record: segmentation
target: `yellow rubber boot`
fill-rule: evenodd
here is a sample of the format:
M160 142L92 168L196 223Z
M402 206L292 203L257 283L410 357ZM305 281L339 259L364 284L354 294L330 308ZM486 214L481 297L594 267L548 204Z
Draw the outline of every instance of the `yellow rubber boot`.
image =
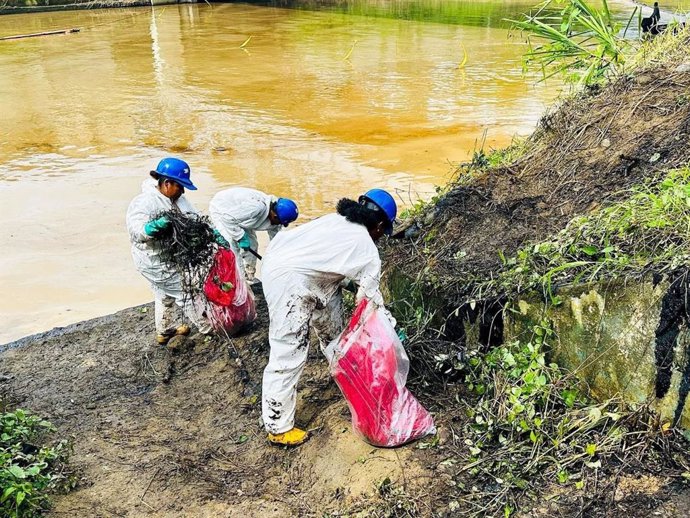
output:
M309 438L308 432L295 427L292 428L292 429L286 432L278 434L268 434L268 441L276 445L295 446L299 445L305 442Z
M156 340L158 344L163 345L167 344L169 340L175 336L182 335L188 335L190 332L190 327L184 324L177 327L174 332L168 332L161 334L156 334Z
M183 335L185 336L189 334L191 330L189 326L185 324L181 325L176 328L175 335Z

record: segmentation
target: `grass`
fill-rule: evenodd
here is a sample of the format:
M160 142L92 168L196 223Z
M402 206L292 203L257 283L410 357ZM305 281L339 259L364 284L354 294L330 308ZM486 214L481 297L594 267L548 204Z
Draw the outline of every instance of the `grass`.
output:
M672 23L664 33L642 43L635 55L630 58L629 63L629 69L635 71L651 67L662 65L675 65L688 62L689 57L688 50L688 39L690 39L690 24L680 28L676 23Z
M621 33L623 26L615 21L609 9L607 0L602 0L602 9L597 9L583 0L547 0L537 6L536 12L525 15L525 20L510 20L515 28L526 33L530 49L523 60L527 68L536 67L542 71L544 80L555 75L562 75L567 82L581 86L591 86L602 83L625 70L626 55L631 52L631 42L625 38L625 32ZM634 13L628 24L633 21Z
M627 199L589 215L574 218L564 229L550 240L523 247L515 257L504 258L504 267L497 277L479 284L476 290L486 295L519 293L532 289L541 289L550 294L553 286L589 282L613 278L639 278L650 272L663 273L690 266L690 167L670 172L660 179L649 181L632 189Z

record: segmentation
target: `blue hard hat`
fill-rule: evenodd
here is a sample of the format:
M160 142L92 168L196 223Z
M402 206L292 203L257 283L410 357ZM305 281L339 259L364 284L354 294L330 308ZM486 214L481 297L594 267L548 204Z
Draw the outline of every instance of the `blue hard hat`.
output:
M197 187L193 185L190 179L190 167L186 162L180 159L170 157L162 159L156 168L155 172L160 176L171 180L190 190L197 190Z
M386 230L386 234L391 235L397 212L397 206L393 197L385 190L376 188L368 191L363 195L359 197L359 203L364 205L373 204L374 206L369 208L380 210L384 212L388 221L388 224Z
M286 227L292 222L296 220L299 214L297 204L293 200L286 198L278 198L273 207L280 224Z

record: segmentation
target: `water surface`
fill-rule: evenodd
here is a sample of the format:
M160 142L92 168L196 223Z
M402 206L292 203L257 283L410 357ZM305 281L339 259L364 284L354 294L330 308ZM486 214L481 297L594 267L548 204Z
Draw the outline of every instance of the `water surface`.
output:
M355 0L319 10L237 4L177 5L146 8L0 16L0 36L81 26L78 34L0 42L0 203L2 209L0 279L6 294L0 301L5 324L0 331L0 342L150 300L149 288L132 267L124 224L125 209L146 175L162 156L177 155L190 162L199 190L188 196L203 211L214 192L231 185L246 185L298 200L304 221L330 211L338 199L377 186L393 190L401 203L413 202L447 181L453 163L467 159L483 140L488 148L507 145L514 134L528 134L559 91L559 83L535 84L536 76L524 76L520 65L525 43L510 34L502 20L517 15L532 2L439 1L387 2Z

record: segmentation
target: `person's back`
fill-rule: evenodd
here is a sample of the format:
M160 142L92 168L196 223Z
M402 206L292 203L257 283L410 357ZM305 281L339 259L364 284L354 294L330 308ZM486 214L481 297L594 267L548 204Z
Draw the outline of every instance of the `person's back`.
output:
M344 277L351 277L373 262L380 263L378 251L365 226L348 221L341 214L328 214L294 229L279 233L270 244L266 252L264 262L264 270L270 268L293 272L312 277L322 277L324 273Z
M343 197L336 206L337 213L324 216L290 231L281 233L271 243L265 255L263 267L263 287L270 318L269 329L270 356L264 372L262 387L262 415L269 441L280 445L297 445L305 441L309 433L294 426L297 383L307 358L311 323L319 332L319 339L324 345L343 328L342 295L338 288L341 281L347 277L359 284L357 299L365 297L378 307L384 308L384 301L379 287L381 263L375 242L386 234L390 235L397 210L396 203L389 193L381 189L372 189L360 197L358 202ZM394 326L396 321L386 312Z
M225 239L239 241L246 230L266 230L274 226L268 220L270 205L274 197L257 190L244 187L233 187L219 192L213 197L209 205L209 212L218 230L227 229L228 233Z

